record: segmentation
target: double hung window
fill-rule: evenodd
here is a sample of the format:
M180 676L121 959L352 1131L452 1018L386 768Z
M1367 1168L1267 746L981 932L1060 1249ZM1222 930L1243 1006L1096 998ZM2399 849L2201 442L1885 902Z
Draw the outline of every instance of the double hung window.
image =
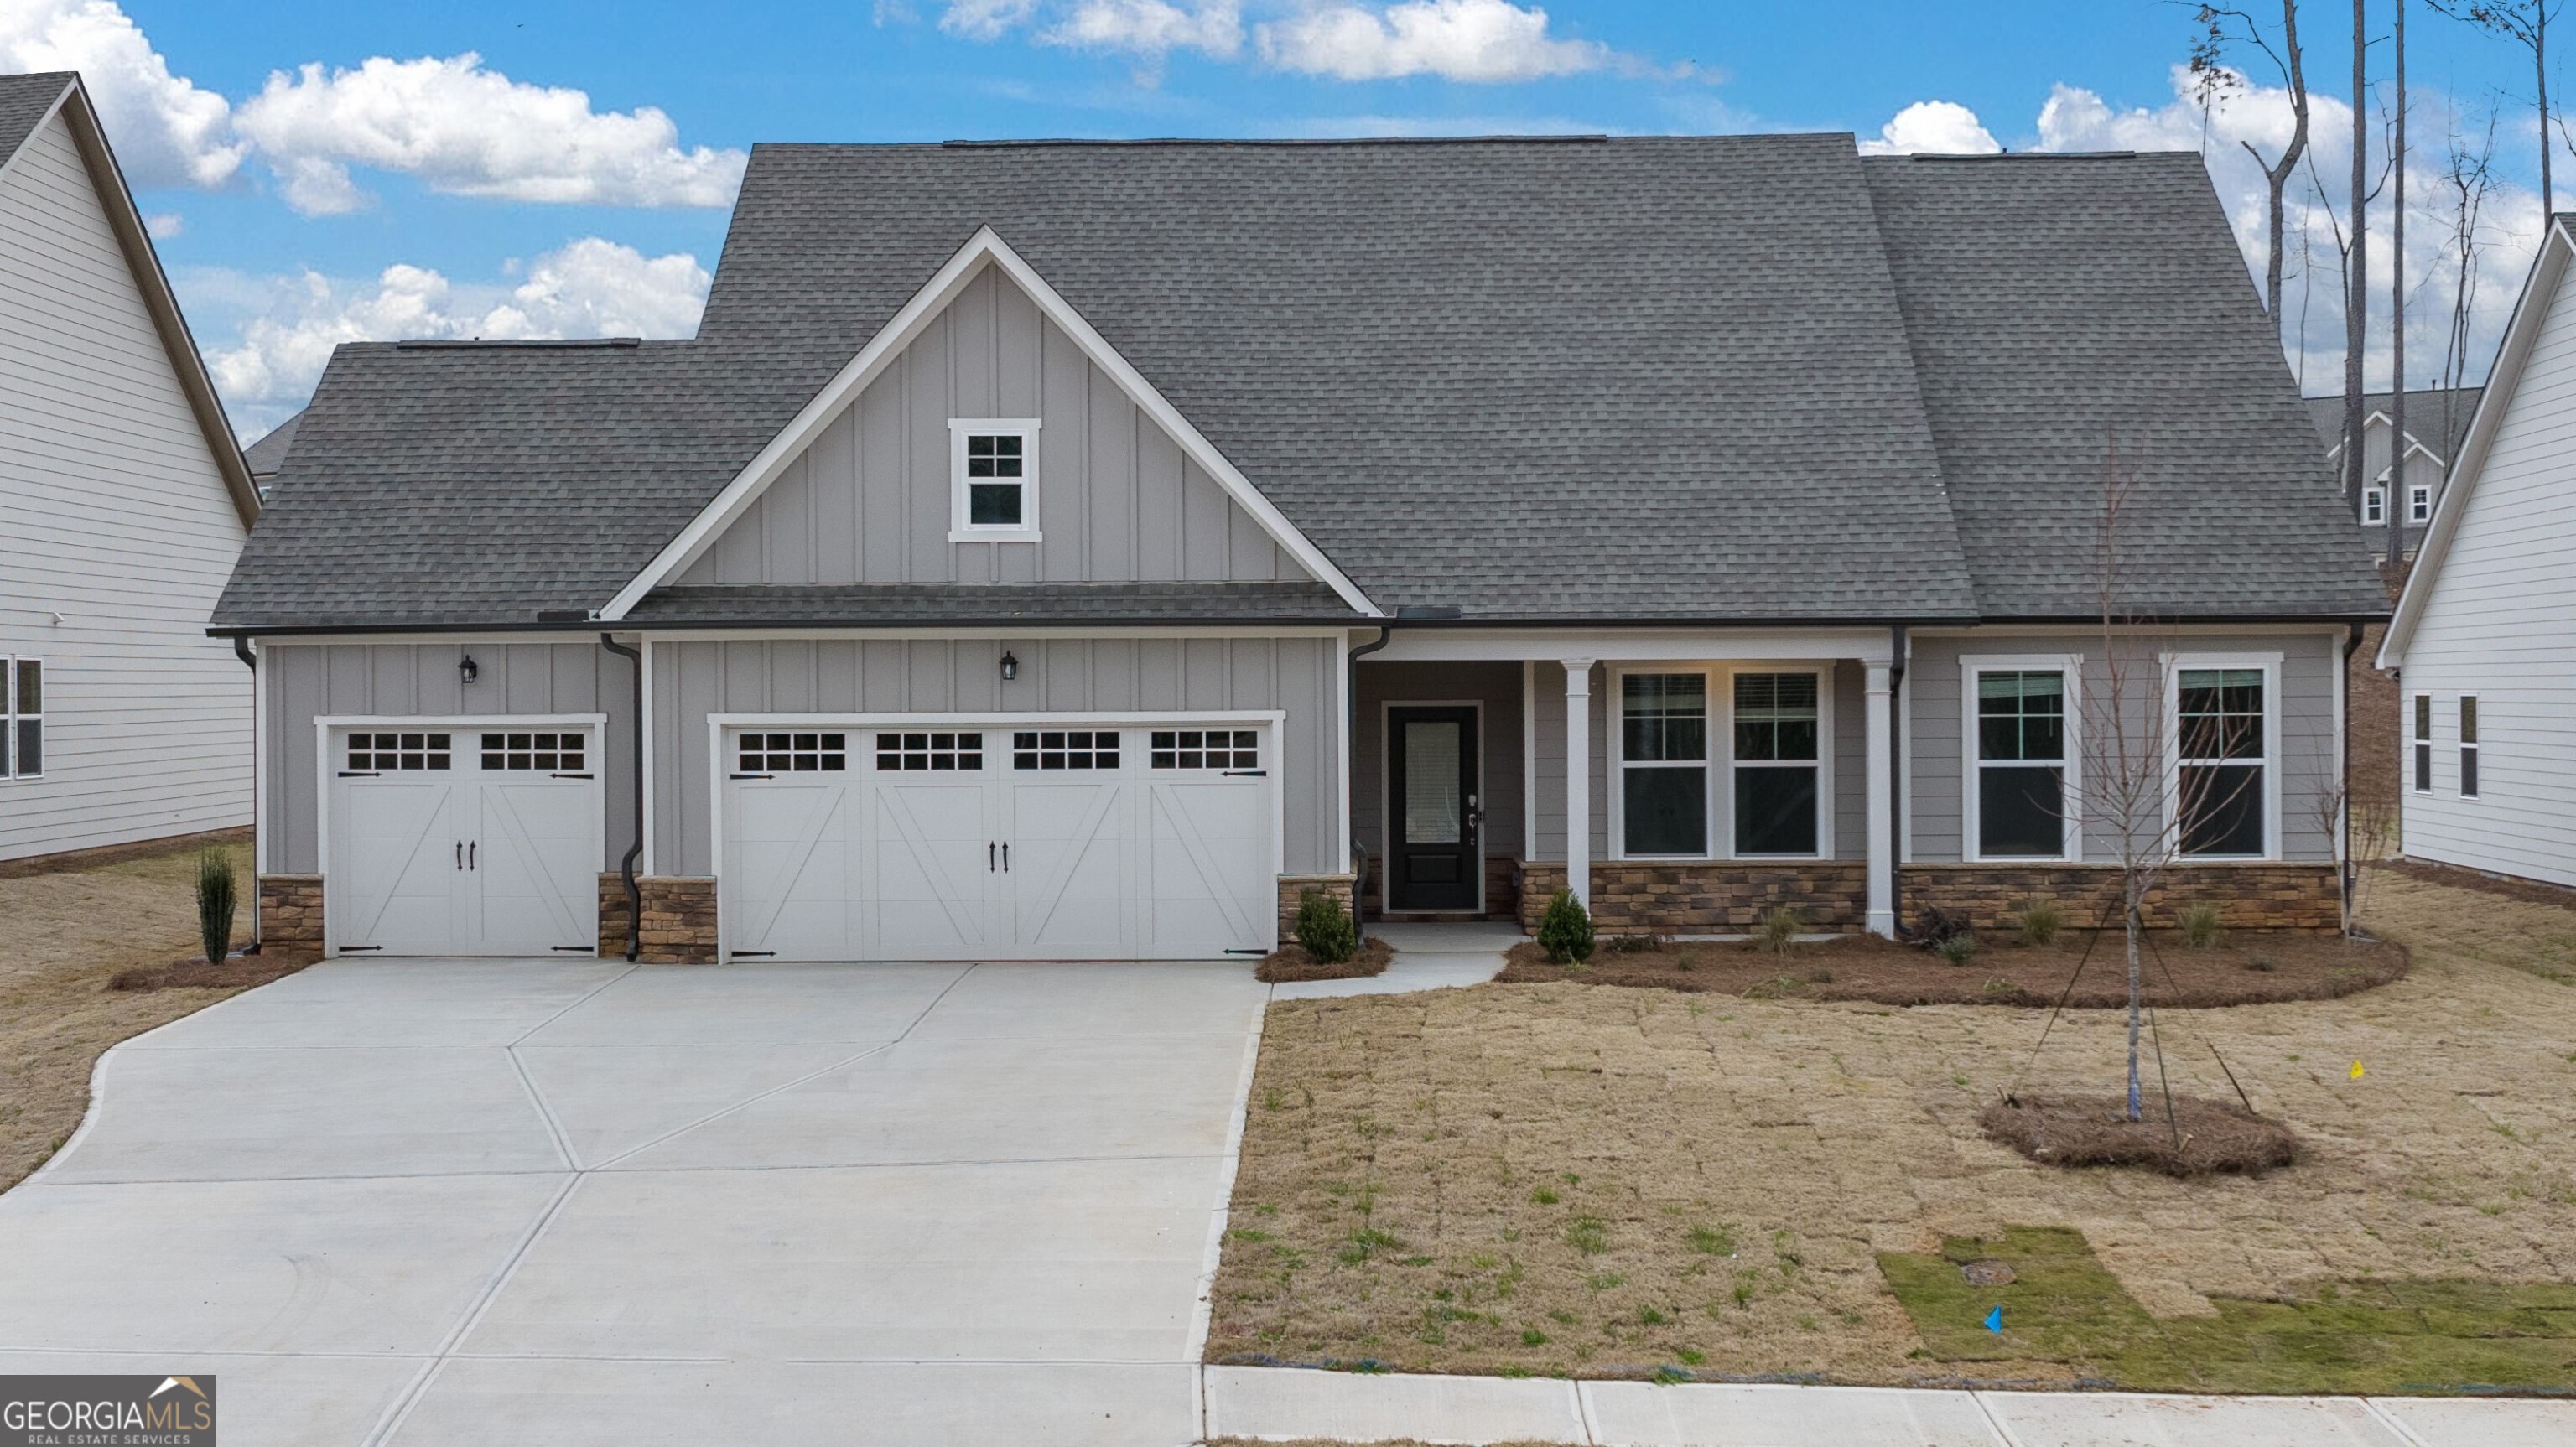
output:
M1694 673L1624 674L1621 680L1621 732L1620 777L1624 854L1631 856L1703 856L1709 852L1707 674Z
M2432 509L2432 488L2428 485L2419 484L2409 487L2408 522L2421 525L2429 521Z
M2066 668L1974 668L1974 710L1976 858L2063 858L2068 853L2070 712Z
M2268 806L2270 729L2268 725L2269 671L2263 667L2184 667L2176 671L2179 851L2187 857L2263 857L2269 850Z
M2429 694L2417 694L2413 699L2412 742L2413 787L2418 792L2430 793L2432 789L2433 755L2432 731L2433 701Z
M1813 672L1738 673L1733 680L1733 760L1734 852L1738 855L1813 855L1819 850L1820 708L1819 675Z
M1030 541L1038 537L1038 422L1034 420L952 420L952 510L951 541Z
M2459 792L2462 798L2476 798L2479 794L2478 745L2478 699L2474 696L2463 695L2459 701L2459 747L2460 769Z
M0 656L0 778L36 778L44 774L44 706L43 661L37 658Z
M2385 487L2373 484L2364 488L2361 520L2365 526L2384 526L2386 521L2387 492Z

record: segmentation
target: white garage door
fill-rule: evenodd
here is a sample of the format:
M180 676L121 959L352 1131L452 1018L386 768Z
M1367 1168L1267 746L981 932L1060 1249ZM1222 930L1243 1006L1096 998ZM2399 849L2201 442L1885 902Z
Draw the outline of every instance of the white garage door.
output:
M327 799L326 927L336 951L441 956L596 953L597 876L603 849L595 728L496 720L490 725L340 727L328 730L330 786Z
M725 730L720 916L730 954L806 960L1204 958L1273 948L1279 843L1270 720L1097 721L1052 719L1001 721L779 722Z

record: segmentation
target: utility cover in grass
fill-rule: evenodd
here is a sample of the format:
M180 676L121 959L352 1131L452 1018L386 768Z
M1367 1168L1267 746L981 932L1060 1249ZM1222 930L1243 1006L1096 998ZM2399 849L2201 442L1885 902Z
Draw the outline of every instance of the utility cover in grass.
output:
M2179 1178L2226 1173L2257 1175L2295 1162L2299 1143L2287 1126L2233 1104L2180 1095L2172 1097L2170 1113L2162 1096L2149 1098L2141 1121L2126 1120L2124 1100L2111 1096L2022 1096L1989 1104L1977 1117L1984 1132L2038 1163L2069 1167L2133 1165L2150 1168Z
M2562 1394L2576 1389L2576 1286L2425 1279L2318 1282L2273 1301L2212 1297L2217 1315L2153 1318L2096 1258L2081 1232L2013 1226L1994 1239L1948 1238L1938 1254L1880 1253L1878 1265L1934 1360L1957 1367L1952 1376L1976 1379L1978 1363L2060 1362L2105 1385L2129 1390L2260 1393L2473 1394ZM2016 1273L2010 1284L1979 1284L1964 1279L1961 1266L1978 1261L2006 1262ZM1985 1323L2000 1308L2000 1331Z

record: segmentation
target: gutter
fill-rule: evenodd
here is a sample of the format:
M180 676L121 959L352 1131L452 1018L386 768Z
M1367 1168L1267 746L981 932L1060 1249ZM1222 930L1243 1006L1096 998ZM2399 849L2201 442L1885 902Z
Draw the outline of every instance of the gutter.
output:
M242 953L256 956L262 949L260 899L261 895L258 864L260 848L264 842L259 838L258 823L263 811L259 808L261 763L255 729L252 768L254 826L254 845L252 858L251 923L252 941ZM233 641L235 655L252 671L254 695L254 717L257 717L259 678L257 659L246 638L236 637Z
M619 644L609 632L599 634L602 648L632 660L633 710L630 721L634 812L634 837L621 862L621 874L629 912L629 936L625 959L631 964L639 961L641 936L641 893L635 870L644 842L645 761L643 755L643 726L644 714L643 661L640 649Z

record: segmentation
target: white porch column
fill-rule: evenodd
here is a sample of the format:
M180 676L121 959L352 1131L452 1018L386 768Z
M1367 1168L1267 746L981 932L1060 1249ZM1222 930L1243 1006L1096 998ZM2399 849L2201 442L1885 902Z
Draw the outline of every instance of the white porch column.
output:
M1865 669L1867 866L1866 927L1872 933L1892 938L1896 931L1893 903L1893 871L1897 857L1891 787L1892 696L1891 667L1871 663Z
M1567 888L1589 910L1589 707L1591 658L1562 659L1566 677L1566 803L1565 807Z

